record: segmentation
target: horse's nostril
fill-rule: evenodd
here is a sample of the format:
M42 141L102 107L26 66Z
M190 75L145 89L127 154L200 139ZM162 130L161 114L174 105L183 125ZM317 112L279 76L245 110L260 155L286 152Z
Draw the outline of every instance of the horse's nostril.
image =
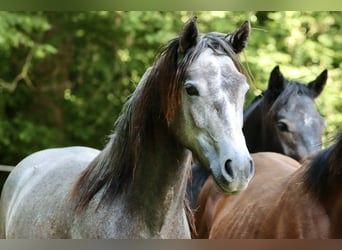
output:
M253 175L254 173L254 164L252 160L250 160L250 175Z
M228 159L225 163L225 169L227 174L232 178L233 178L233 172L231 164L232 160L230 159Z

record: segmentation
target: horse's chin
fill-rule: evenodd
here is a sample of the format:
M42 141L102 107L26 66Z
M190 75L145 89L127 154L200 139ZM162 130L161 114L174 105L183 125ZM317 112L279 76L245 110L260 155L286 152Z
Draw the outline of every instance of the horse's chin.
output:
M243 185L235 186L230 183L226 181L223 182L217 181L217 179L213 176L214 181L217 191L225 195L228 195L237 194L243 191L248 187L248 183L247 183Z
M216 186L219 193L223 194L224 195L233 195L238 194L243 190L235 191L227 191L229 192L225 191L224 191L220 188L218 187L220 186Z

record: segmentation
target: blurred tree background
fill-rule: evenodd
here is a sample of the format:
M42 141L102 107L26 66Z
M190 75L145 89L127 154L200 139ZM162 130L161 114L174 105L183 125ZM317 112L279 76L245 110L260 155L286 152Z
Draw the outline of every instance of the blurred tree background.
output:
M269 75L274 66L278 64L285 77L306 83L316 78L324 69L328 68L328 82L323 94L316 100L317 106L327 123L327 129L324 140L326 144L331 136L341 129L342 115L341 69L342 59L342 12L336 12L192 12L186 11L174 12L103 11L99 12L0 12L0 164L15 165L24 157L31 153L45 148L74 145L89 146L102 149L127 97L135 88L146 68L150 66L163 45L178 34L184 21L197 14L200 32L216 31L229 33L233 31L247 19L251 21L252 31L248 47L241 56L242 61L252 74L254 84L247 96L246 105L266 88Z

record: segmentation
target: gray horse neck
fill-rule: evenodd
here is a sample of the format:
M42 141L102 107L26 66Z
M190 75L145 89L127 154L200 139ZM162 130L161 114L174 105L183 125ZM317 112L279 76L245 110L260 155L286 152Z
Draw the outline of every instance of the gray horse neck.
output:
M170 139L164 142L160 142L153 152L151 151L142 156L136 167L133 181L127 194L128 209L136 214L138 210L140 215L153 235L158 232L167 234L171 239L173 233L175 238L179 236L177 231L181 231L184 226L188 227L186 219L184 216L184 204L186 184L190 167L191 155L190 151L170 143Z

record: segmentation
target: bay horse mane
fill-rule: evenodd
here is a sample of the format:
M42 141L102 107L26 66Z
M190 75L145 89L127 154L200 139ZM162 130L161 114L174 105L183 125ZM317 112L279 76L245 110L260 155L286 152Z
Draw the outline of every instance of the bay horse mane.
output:
M330 183L336 184L341 186L342 172L342 133L340 133L335 137L336 142L327 148L314 155L311 159L307 159L305 171L303 173L303 180L306 190L312 193L316 197L320 200L323 200L330 195L329 194L331 188Z
M178 37L170 41L157 58L149 72L146 72L140 83L125 105L121 114L114 126L114 131L109 137L109 141L105 147L100 153L81 174L74 185L70 195L76 205L75 209L78 213L83 210L94 196L103 188L100 204L104 202L111 202L115 196L126 191L132 182L137 165L143 154L147 152L154 152L154 148L159 145L161 138L165 139L165 135L171 136L169 126L180 107L182 86L186 76L186 71L191 64L206 48L210 48L218 55L228 55L241 73L248 75L237 55L228 42L224 40L228 35L215 32L201 35L196 45L183 52L180 48L180 38Z

